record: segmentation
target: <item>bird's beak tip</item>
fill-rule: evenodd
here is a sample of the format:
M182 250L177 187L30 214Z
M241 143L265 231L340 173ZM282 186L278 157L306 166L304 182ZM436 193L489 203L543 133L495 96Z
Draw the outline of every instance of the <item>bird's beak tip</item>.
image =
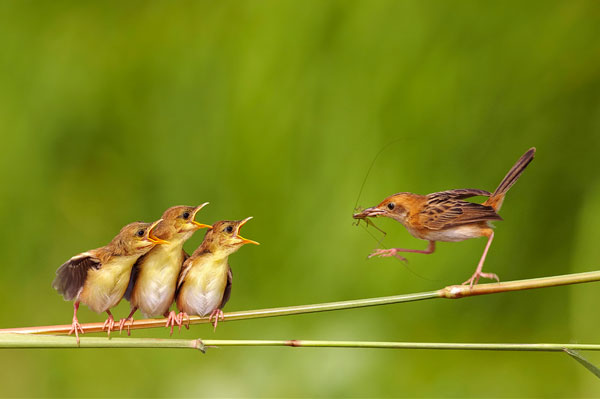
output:
M195 212L197 212L204 207L210 204L208 203L210 202L206 202L196 207Z
M383 214L385 212L384 211L380 209L375 207L371 207L371 208L364 209L363 211L356 213L353 214L353 218L356 219L364 219L368 217L375 217Z
M260 245L259 243L253 240L247 239L239 235L239 231L243 225L253 218L252 216L246 218L241 221L240 222L237 229L237 236L241 241L242 244L249 244Z
M199 229L203 228L212 229L212 226L207 224L200 223L194 220L194 221L191 222Z
M250 220L253 219L253 216L250 216L244 219L240 222L240 226L242 226Z
M212 228L212 226L210 225L201 223L194 220L195 217L198 212L204 207L210 203L208 202L206 202L196 207L194 211L191 220L192 218L192 223L194 224L197 229L206 228Z

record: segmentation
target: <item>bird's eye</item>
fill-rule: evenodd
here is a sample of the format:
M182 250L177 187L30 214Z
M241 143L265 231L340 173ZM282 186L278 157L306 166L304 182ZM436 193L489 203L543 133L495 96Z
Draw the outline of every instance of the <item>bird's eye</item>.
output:
M187 220L190 216L190 213L188 212L184 212L182 215L183 219Z
M229 226L227 226L225 230L227 231L225 232L231 233L233 232L233 228L230 224Z
M389 210L393 210L395 207L395 203L391 202L387 204L387 206Z
M142 229L140 230L138 230L136 234L139 237L143 237L145 233L146 232Z

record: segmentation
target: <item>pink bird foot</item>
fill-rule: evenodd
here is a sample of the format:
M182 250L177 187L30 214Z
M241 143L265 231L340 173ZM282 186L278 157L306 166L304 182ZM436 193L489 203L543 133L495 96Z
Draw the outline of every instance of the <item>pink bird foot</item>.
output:
M187 321L187 323L185 325L186 329L189 329L190 322L190 318L188 314L184 312L180 312L177 316L177 323L179 326L183 325L183 323L184 317Z
M389 249L378 249L368 256L368 258L371 258L376 256L381 257L391 257L393 256L397 258L402 261L406 261L408 260L404 257L398 254L398 252L401 252L396 248L393 248Z
M216 331L217 325L220 318L222 322L223 320L224 322L224 314L222 310L218 308L214 310L213 310L210 315L209 318L209 324L214 316L213 328L214 326L214 331Z
M183 317L180 318L175 312L176 311L170 311L164 315L167 319L165 327L171 327L170 331L170 335L172 336L175 324L179 327L179 331L181 331L181 329L183 322Z
M76 336L76 340L78 345L80 344L79 333L84 334L84 331L76 316L74 316L72 322L72 326L70 330L69 331L68 335L70 335L74 332Z
M79 331L83 334L84 334L84 330L83 330L81 325L78 321L77 316L77 312L80 304L77 300L75 303L74 301L74 309L72 322L72 326L68 334L69 335L70 335L74 332L76 336L76 340L78 347L80 343L79 335L78 333Z
M131 331L130 330L134 323L134 319L131 316L124 319L120 319L119 324L119 333L121 334L122 331L125 326L125 325L128 321L129 323L127 326L127 335L129 336L131 335Z
M130 330L133 325L134 321L133 316L137 310L135 306L131 311L129 315L125 319L121 319L119 322L119 333L120 335L127 321L131 322L130 323L127 327L127 332L128 336L132 335Z
M461 284L463 285L467 285L467 284L472 288L473 286L478 284L479 280L481 277L495 280L499 282L499 278L496 274L492 273L475 272L470 279L469 279Z
M482 270L487 254L494 236L494 232L491 232L488 238L487 244L481 257L475 272L472 277L463 283L462 285L466 285L469 284L470 288L477 284L481 277L489 279L494 279L499 282L499 278L496 274L492 273L483 273Z
M115 321L113 315L109 312L108 311L106 312L110 315L109 316L105 322L104 322L102 330L104 331L106 328L107 332L109 338L110 337L110 333L113 329L114 331Z

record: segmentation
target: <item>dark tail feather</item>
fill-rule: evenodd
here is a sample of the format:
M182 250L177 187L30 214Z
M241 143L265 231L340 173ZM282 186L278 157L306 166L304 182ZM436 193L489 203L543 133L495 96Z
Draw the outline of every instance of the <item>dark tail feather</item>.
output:
M506 193L518 179L527 166L533 159L536 151L536 147L532 147L520 158L510 170L490 197L486 202L486 205L492 206L497 212L501 206Z

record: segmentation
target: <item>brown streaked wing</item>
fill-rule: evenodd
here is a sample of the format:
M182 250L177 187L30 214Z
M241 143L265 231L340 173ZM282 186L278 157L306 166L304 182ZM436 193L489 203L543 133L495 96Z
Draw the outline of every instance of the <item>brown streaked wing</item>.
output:
M464 201L451 199L439 203L427 204L419 214L419 222L425 227L432 230L439 230L454 227L461 225L485 221L496 220L502 220L502 218L496 213L492 207L480 204Z
M223 308L230 298L231 294L232 284L233 275L232 274L232 270L229 266L228 268L227 277L227 283L224 292L222 300L219 306L219 309L223 309Z
M488 191L476 189L455 189L441 192L432 193L427 195L428 203L439 203L446 200L451 199L463 199L472 197L477 196L484 196L488 197L491 195Z
M52 283L52 287L62 294L65 300L72 300L78 295L86 280L89 269L93 268L98 270L101 266L101 261L88 252L87 252L71 258L57 269L56 273L56 277Z

